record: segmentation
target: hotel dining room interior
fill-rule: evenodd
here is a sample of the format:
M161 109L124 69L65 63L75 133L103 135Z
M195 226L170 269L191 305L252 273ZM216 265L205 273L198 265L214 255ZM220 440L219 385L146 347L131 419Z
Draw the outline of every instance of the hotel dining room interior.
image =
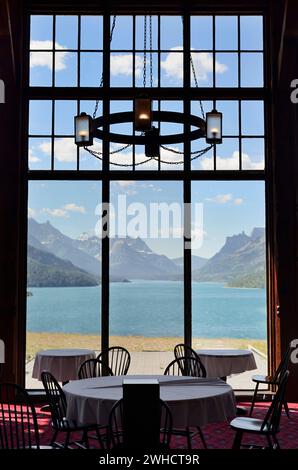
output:
M0 0L0 228L0 449L35 456L88 456L96 452L97 460L117 455L130 455L145 450L149 459L167 454L167 464L194 464L217 453L253 462L260 458L272 459L298 449L298 192L298 2L294 0L153 0L136 1Z

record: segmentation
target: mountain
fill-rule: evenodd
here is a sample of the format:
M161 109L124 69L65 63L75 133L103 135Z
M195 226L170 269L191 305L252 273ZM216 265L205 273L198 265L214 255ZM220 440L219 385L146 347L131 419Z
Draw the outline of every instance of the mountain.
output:
M98 284L98 282L95 277L73 265L70 261L66 261L48 252L40 250L30 245L28 247L28 259L27 268L28 272L27 279L27 287L77 287L94 286Z
M246 235L244 232L227 238L225 243L221 250L208 260L204 266L193 273L193 279L197 281L228 282L231 286L237 279L243 288L245 283L257 283L259 287L261 279L264 278L265 268L265 230L262 228L255 228L250 236ZM252 280L255 275L255 281Z
M201 257L193 255L192 256L192 261L191 259L192 266L192 270L197 270L201 268L207 263L208 259L206 258ZM173 259L174 263L182 269L183 269L184 260L183 257L181 257L179 258Z
M62 233L51 225L50 222L42 223L41 224L30 218L28 222L28 236L29 240L37 241L39 245L34 244L32 245L40 249L40 245L42 246L43 250L49 252L62 259L70 261L79 268L99 278L100 274L100 264L98 260L80 249L76 245L76 241Z
M163 279L165 280L181 278L181 267L164 255L159 255L153 252L144 241L139 238L134 239L129 237L110 239L110 280L115 282L130 279L139 279L150 280ZM63 234L48 222L44 223L38 223L33 219L29 219L28 226L28 238L30 243L36 248L53 254L61 259L70 261L77 267L99 278L101 267L101 240L97 237L84 233L77 239L73 239Z

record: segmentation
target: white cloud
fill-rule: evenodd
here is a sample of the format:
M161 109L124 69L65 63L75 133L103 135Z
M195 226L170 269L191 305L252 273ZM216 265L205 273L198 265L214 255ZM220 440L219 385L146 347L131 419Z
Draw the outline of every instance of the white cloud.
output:
M39 67L46 67L51 70L53 66L52 59L52 54L47 52L30 52L30 68ZM55 67L56 71L60 71L66 69L66 65L65 61L67 56L67 52L63 52L65 49L65 47L56 42L55 45L55 49L59 51L59 54L56 54L55 59ZM39 50L48 49L46 50L52 49L52 41L47 40L41 41L34 40L30 42L30 49L35 49Z
M28 208L28 216L29 218L33 218L36 217L36 211L33 209L29 207Z
M214 202L220 204L224 204L232 200L232 194L219 194L212 198L206 198L206 200L210 202Z
M86 210L84 206L80 206L74 203L70 203L63 206L64 211L65 210L71 212L86 213Z
M60 162L75 162L77 158L77 147L75 146L74 139L68 138L55 139L55 145L54 149L55 153L55 159ZM41 143L39 147L42 152L48 155L52 154L51 153L51 142L46 141Z
M216 158L216 168L219 170L239 170L239 151L234 151L230 157L225 158L218 156ZM253 162L248 154L242 154L242 167L246 169L246 170L250 170L263 169L264 165L263 160ZM201 169L206 170L213 170L213 157L209 157L201 160ZM220 152L220 147L217 151Z
M119 181L115 182L118 186L123 187L128 187L136 184L136 182L131 180L125 180L127 181L122 180L124 181Z
M183 49L180 45L171 49L172 52L167 55L165 59L161 61L161 68L165 71L167 76L174 79L183 80L183 54L177 51L182 51ZM208 77L208 74L213 72L213 59L212 54L205 52L198 54L192 54L192 57L198 81L201 82L207 81ZM228 69L226 65L216 61L215 66L217 73L225 73Z
M112 76L122 75L129 76L132 74L133 66L133 55L129 53L130 54L112 54L110 60L110 68ZM135 74L138 79L141 75L143 70L143 58L139 55L135 55Z
M53 209L47 208L43 208L42 211L43 212L53 217L62 218L69 218L69 214L68 214L67 210L66 210L62 208L57 208Z
M28 154L29 163L33 164L31 163L37 163L41 161L37 156L35 156L32 149L29 149L29 156Z
M240 205L245 201L241 198L235 198L234 200L234 204L236 205Z

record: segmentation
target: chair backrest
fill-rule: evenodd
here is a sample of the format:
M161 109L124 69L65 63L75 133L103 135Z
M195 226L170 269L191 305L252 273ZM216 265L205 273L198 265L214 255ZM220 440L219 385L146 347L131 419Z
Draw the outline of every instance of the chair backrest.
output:
M189 346L183 343L182 343L175 345L174 352L175 358L178 359L184 357L189 358L187 357L192 357L196 359L200 364L201 371L201 375L202 377L206 377L207 375L206 370L199 356L194 349L193 349Z
M290 343L282 358L280 363L272 379L272 383L273 382L279 383L284 374L284 373L287 369L291 353L292 349L291 343Z
M206 371L201 368L201 362L194 357L182 357L173 360L166 368L163 375L185 376L198 377L205 377Z
M121 399L115 403L109 415L108 434L108 444L109 448L123 448L123 399ZM173 424L172 415L170 410L166 403L160 399L160 448L169 448L172 434ZM140 429L136 429L136 433L142 432ZM144 441L144 448L146 447L146 443ZM146 423L143 424L146 426Z
M130 364L131 359L130 354L125 348L118 346L114 346L100 353L97 358L107 364L112 371L113 375L126 375L128 371Z
M51 373L47 371L43 371L41 374L41 378L46 394L51 413L53 428L60 429L64 427L67 428L68 424L65 419L67 406L66 399L65 395L61 387L55 378Z
M0 449L12 449L39 448L39 439L38 424L34 406L27 392L16 384L6 383L2 383L0 386Z
M81 364L79 368L78 375L79 379L84 379L96 377L108 376L112 376L113 374L112 370L107 366L100 360L96 359L88 359Z
M262 424L261 430L269 430L275 433L279 431L279 426L282 409L285 397L286 388L288 380L289 372L290 371L286 370L280 380L279 384L278 389L268 410Z

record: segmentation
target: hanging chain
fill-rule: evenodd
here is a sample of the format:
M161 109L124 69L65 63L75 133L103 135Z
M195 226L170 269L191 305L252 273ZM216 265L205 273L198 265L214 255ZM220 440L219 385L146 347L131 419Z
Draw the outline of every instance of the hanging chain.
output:
M150 14L149 21L150 19L149 28L150 48L150 86L152 89L153 85L153 62L152 45L152 17Z
M147 82L146 70L147 66L147 15L145 15L144 18L144 43L143 62L143 86L145 89Z

